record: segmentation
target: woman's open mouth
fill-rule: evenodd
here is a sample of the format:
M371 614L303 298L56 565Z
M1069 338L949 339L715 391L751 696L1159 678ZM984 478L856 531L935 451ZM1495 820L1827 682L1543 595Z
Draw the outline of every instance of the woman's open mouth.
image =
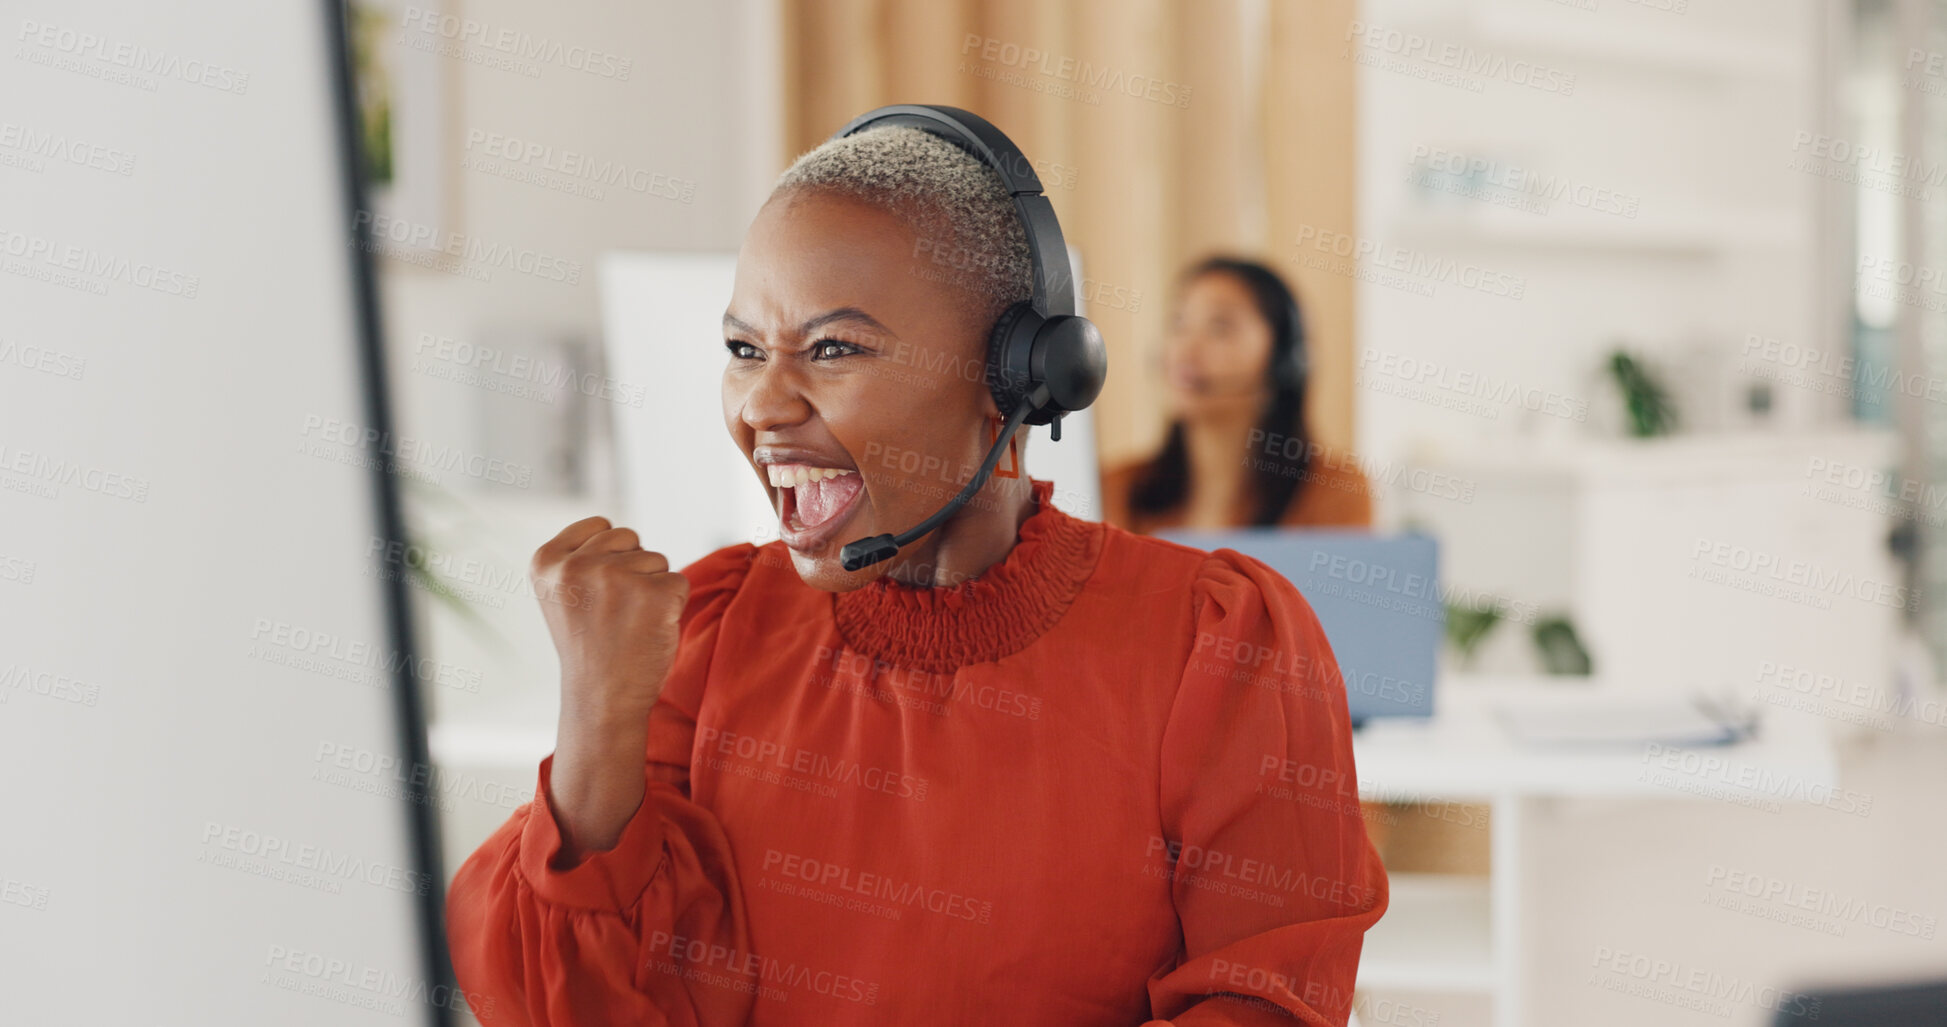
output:
M768 464L766 468L771 484L779 490L780 535L787 546L796 551L814 552L833 544L835 538L857 509L863 490L862 479L857 471L846 468L819 467L803 464Z

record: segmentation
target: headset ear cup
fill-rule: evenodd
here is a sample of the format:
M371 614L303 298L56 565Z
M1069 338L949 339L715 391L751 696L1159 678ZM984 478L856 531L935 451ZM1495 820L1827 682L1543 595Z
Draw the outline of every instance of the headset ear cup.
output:
M1278 378L1281 385L1293 391L1303 391L1308 373L1308 357L1301 345L1294 347L1280 363Z
M1291 390L1302 393L1305 388L1309 370L1308 339L1302 312L1294 303L1289 311L1293 336L1293 344L1280 370L1286 384Z
M1008 417L1032 388L1029 367L1035 334L1042 320L1029 303L1019 302L1007 308L996 321L989 335L986 372L989 387L1001 416Z
M1083 409L1092 404L1104 386L1107 371L1106 350L1099 330L1086 318L1070 315L1057 315L1045 319L1036 331L1030 368L1036 393L1046 392L1049 417Z

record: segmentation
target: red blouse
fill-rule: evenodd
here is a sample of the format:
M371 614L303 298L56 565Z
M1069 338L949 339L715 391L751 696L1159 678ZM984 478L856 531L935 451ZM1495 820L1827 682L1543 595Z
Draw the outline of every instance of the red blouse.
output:
M1386 878L1360 818L1344 687L1315 615L1291 583L1256 560L1230 550L1205 552L1066 515L1050 503L1051 483L1033 481L1038 506L1006 560L956 587L916 588L882 579L850 593L827 593L802 584L781 544L728 546L683 569L692 584L677 662L650 719L647 797L615 846L562 871L550 867L562 840L547 803L551 756L541 762L536 793L464 863L450 887L448 928L456 973L485 1025L1143 1025L1345 1024L1362 940L1386 907Z

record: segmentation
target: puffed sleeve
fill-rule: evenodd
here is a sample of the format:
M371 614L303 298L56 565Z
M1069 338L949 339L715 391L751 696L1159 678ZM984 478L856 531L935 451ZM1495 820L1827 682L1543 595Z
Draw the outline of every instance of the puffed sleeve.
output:
M680 626L679 655L650 718L645 798L612 849L588 855L572 868L555 867L563 836L547 799L552 754L541 762L533 801L521 807L464 862L448 890L447 927L454 970L469 1005L486 1026L578 1027L620 1023L701 1027L745 1023L755 990L757 959L750 954L743 901L725 834L710 812L690 801L687 769L696 713L724 612L748 572L755 547L745 544L716 551L681 570L692 585Z
M1196 635L1163 739L1162 821L1183 945L1177 964L1148 983L1154 1021L1181 1025L1346 1024L1364 933L1380 918L1387 904L1387 878L1361 818L1344 684L1317 618L1293 585L1256 559L1225 549L1209 555L1197 574L1192 597Z

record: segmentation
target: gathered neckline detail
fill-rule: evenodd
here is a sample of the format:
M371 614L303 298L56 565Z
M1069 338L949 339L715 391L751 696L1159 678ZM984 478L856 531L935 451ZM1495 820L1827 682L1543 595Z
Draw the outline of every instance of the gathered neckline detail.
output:
M833 594L833 615L842 638L852 650L899 667L945 674L969 664L995 661L1026 647L1057 624L1094 570L1102 548L1102 524L1073 517L1052 504L1052 481L1030 478L1037 510L1021 524L1015 545L1002 560L971 579L948 587L911 586L882 577L858 589Z

